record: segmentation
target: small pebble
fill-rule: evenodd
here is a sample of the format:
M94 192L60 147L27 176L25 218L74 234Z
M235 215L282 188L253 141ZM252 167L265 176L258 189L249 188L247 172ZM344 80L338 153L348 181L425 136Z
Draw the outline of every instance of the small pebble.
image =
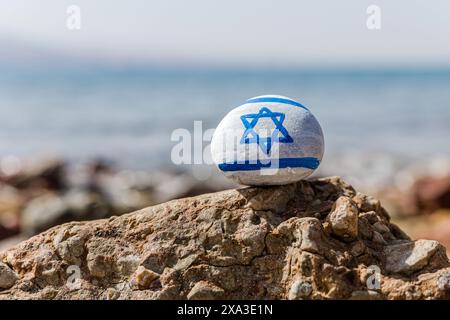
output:
M375 243L379 244L386 245L387 243L383 237L379 232L375 231L373 231L372 241Z
M333 209L329 216L329 221L330 221L333 234L342 240L347 241L351 241L355 239L358 235L358 209L351 199L345 196L342 196L336 200L336 201Z
M151 270L147 269L143 266L139 266L136 271L135 273L135 277L134 278L135 282L139 287L144 289L149 288L153 281L159 278L159 274L156 273Z

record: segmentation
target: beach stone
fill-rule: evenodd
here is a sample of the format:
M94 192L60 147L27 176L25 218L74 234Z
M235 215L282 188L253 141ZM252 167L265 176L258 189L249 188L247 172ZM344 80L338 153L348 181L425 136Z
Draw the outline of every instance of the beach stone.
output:
M10 267L5 264L1 262L0 263L0 290L3 289L8 289L14 285L18 279L17 275Z
M144 289L149 288L153 281L154 281L159 278L159 274L156 273L151 270L147 269L143 266L139 266L135 272L134 281L138 286L139 288Z
M21 226L26 234L32 235L38 232L40 232L58 223L64 221L60 218L68 214L68 209L62 198L58 195L53 193L48 193L33 199L27 204L22 213L22 219Z
M439 242L432 240L418 240L387 246L385 247L386 261L386 269L388 272L395 273L410 274L420 270L427 266L432 265L442 266L448 263L444 247Z
M46 193L29 201L22 212L22 218L21 225L22 229L25 234L32 235L47 229L55 225L69 221L88 220L107 217L112 214L112 210L106 199L99 194L75 189L68 192L62 195L51 192Z
M17 160L17 169L14 173L5 175L0 173L0 181L2 181L21 190L25 189L36 188L34 189L44 188L54 190L63 190L66 186L65 176L66 166L64 161L57 157L45 156L43 157L34 157L23 161L18 159Z
M374 230L375 230L381 234L385 234L390 233L390 231L388 227L383 223L379 222L377 222L373 224Z
M88 235L77 227L73 227L71 228L61 228L58 234L54 237L53 244L55 249L57 253L64 261L77 265L81 264L81 256L85 253L84 246Z
M220 299L220 297L224 294L224 290L221 288L213 284L206 281L198 281L194 286L188 294L187 297L190 300L211 300Z
M450 270L445 272L439 277L438 282L438 288L443 291L450 291Z
M333 234L338 237L345 241L351 241L355 239L358 235L358 209L354 203L351 199L345 196L340 196L335 203L329 218Z
M294 282L289 292L288 299L291 300L297 300L302 299L308 297L311 293L313 289L310 283L299 279Z
M240 188L175 200L109 219L68 223L52 228L0 253L3 269L1 275L7 275L7 289L0 290L0 299L183 299L229 299L238 300L285 299L450 299L448 284L450 265L444 248L436 242L427 240L411 241L394 231L391 235L396 239L378 243L358 231L357 237L353 242L343 241L332 233L329 216L338 211L345 217L358 215L351 200L356 190L337 177L309 181L305 180L286 186ZM68 267L74 263L79 267L80 288L67 287ZM378 267L382 276L379 289L368 291L367 283L374 266ZM365 233L380 235L366 217L359 217ZM266 196L270 199L276 195L284 200L270 206L259 201ZM323 207L316 205L331 200L338 204ZM392 231L394 225L383 219L383 223ZM257 198L253 207L248 203ZM320 207L321 215L315 215Z
M12 226L3 226L1 223L0 225L0 240L7 239L18 234L20 230L18 224L16 224ZM0 248L1 246L1 241L0 243Z
M284 96L267 95L249 99L243 104L229 112L218 125L212 138L211 147L212 159L225 176L237 183L247 185L280 185L295 182L308 177L320 165L324 151L324 140L321 128L317 120L307 108L298 102Z
M383 245L387 244L387 243L383 236L377 231L373 230L372 237L372 242L378 244L383 244Z

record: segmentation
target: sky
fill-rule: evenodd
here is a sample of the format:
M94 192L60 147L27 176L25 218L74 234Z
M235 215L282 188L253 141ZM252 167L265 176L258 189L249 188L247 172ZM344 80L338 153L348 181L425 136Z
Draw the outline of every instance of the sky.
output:
M58 53L119 62L184 64L301 66L308 65L450 65L450 2L446 0L425 1L421 0L346 0L342 1L264 0L160 0L156 1L132 0L127 1L113 0L41 0L37 1L21 0L0 0L0 57L16 57L34 50L45 50ZM369 30L365 24L369 16L366 11L370 5L377 5L381 11L381 29ZM69 5L76 5L80 8L81 30L68 30L67 25Z

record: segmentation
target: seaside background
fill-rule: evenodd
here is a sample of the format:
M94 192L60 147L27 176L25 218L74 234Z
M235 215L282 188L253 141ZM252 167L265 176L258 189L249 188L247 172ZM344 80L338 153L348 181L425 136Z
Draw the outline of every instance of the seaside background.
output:
M431 7L419 2L398 2L378 1L382 22L380 30L369 30L366 24L370 2L350 1L340 5L322 1L315 4L299 1L284 1L280 4L269 1L230 2L226 5L197 0L192 2L133 1L127 5L114 1L75 1L80 10L81 28L73 30L67 28L68 10L73 2L46 0L40 5L8 0L0 5L0 171L1 175L0 208L5 239L19 235L27 236L54 222L77 217L66 203L75 201L70 191L83 189L89 200L80 219L96 218L93 207L116 214L173 198L232 187L214 168L202 168L207 174L199 174L197 167L174 165L171 160L171 133L180 127L193 131L194 120L202 121L204 130L215 127L226 113L250 97L266 94L278 94L290 97L306 105L318 119L324 131L326 152L321 166L315 176L341 175L357 189L381 198L391 212L413 235L439 239L450 246L450 213L445 196L450 197L450 182L434 193L445 198L438 207L419 205L421 194L439 183L429 182L426 188L415 185L422 178L446 180L450 175L450 46L448 40L450 6L444 1L436 1ZM37 226L30 219L38 220L52 209L66 218ZM51 156L53 160L44 165L43 176L28 168ZM57 169L62 187L54 186L46 171ZM103 197L99 204L85 185L96 185L94 194ZM103 178L86 182L93 171ZM43 179L45 183L29 183L34 179ZM66 206L54 208L60 199Z
M445 166L450 154L450 91L450 69L427 68L417 69L312 69L270 70L199 68L182 70L166 68L120 68L96 66L78 66L75 70L68 67L52 70L12 70L0 74L0 117L2 121L0 128L0 154L28 157L38 154L50 153L62 156L72 163L95 158L107 159L124 168L149 170L172 169L171 149L177 143L171 140L171 133L179 127L192 131L194 121L202 121L204 130L215 127L224 115L250 97L267 93L282 94L298 100L307 105L320 121L325 134L326 152L320 173L347 176L357 187L395 183L396 174L403 169L421 163L429 163L433 166Z

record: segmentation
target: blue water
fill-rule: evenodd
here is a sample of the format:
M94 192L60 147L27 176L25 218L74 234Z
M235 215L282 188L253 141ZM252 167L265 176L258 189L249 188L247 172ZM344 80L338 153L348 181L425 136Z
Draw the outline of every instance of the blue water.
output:
M323 128L326 144L326 161L332 162L335 156L356 150L367 155L374 153L409 159L430 157L436 154L450 155L450 71L428 70L388 70L356 71L345 70L269 71L198 70L110 69L71 70L67 69L29 72L11 71L0 73L0 156L12 154L22 156L48 152L59 154L74 160L101 156L112 159L125 166L152 168L170 164L170 151L174 143L170 141L171 132L177 128L193 129L193 120L203 120L203 129L213 128L229 110L251 97L266 94L286 95L301 102L315 114Z

